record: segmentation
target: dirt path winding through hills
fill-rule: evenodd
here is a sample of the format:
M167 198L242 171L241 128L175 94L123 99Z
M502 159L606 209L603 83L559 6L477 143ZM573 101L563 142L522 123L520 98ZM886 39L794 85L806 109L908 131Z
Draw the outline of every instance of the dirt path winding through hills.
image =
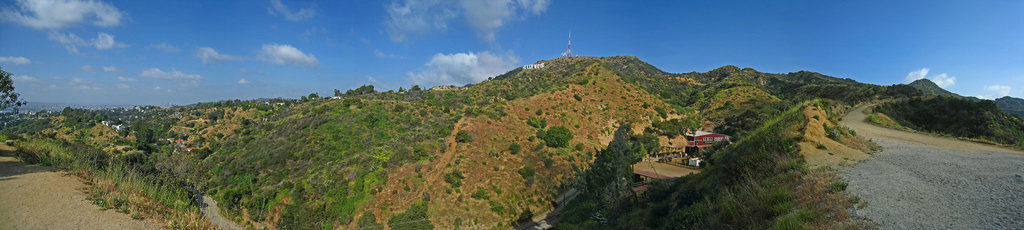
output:
M110 210L103 211L86 199L86 195L81 190L85 185L75 177L50 167L27 165L12 157L14 148L0 143L0 229L159 229L155 224L142 220L133 220L129 215Z
M872 219L882 229L1019 229L1024 227L1024 173L1024 153L994 146L884 128L865 123L864 107L860 107L847 114L841 123L855 130L859 135L872 140L883 147L883 151L856 165L840 168L840 175L849 182L848 191L858 197L867 205L856 210L855 215Z

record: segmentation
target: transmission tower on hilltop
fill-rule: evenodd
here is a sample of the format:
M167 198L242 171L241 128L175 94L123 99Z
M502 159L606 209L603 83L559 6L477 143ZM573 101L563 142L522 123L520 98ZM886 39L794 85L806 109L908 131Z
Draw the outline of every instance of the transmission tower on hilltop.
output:
M571 44L571 32L569 32L568 49L562 56L565 57L572 57Z

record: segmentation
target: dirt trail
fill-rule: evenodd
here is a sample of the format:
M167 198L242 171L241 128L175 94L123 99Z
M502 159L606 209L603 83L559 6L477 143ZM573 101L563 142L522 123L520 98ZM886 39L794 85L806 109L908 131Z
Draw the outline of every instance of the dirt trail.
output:
M12 157L14 148L0 143L0 229L159 229L157 225L143 220L133 220L129 215L110 210L103 211L86 199L86 195L81 190L86 186L77 178L51 167L27 165Z
M212 224L217 227L221 229L230 230L239 230L243 229L234 222L220 215L220 211L217 202L209 196L203 195L202 198L202 202L199 206L201 211L210 222Z
M872 157L853 166L840 168L840 175L849 182L848 191L859 198L867 205L854 211L855 215L872 219L882 229L1019 229L1024 227L1024 172L1024 153L1000 147L878 127L865 122L864 107L860 107L847 114L841 123L882 146L883 150Z

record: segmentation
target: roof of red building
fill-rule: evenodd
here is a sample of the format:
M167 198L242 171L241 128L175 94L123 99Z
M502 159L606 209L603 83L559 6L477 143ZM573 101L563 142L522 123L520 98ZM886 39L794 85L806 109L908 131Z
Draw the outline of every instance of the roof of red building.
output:
M658 179L667 179L671 178L671 177L659 174L653 172L639 171L634 171L634 174L637 174L646 177Z

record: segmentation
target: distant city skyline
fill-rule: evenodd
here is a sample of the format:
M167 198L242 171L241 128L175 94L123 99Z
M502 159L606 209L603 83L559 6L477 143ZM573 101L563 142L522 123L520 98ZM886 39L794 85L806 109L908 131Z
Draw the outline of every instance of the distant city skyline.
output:
M644 2L564 1L549 0L491 1L400 0L382 1L160 1L2 0L0 6L0 67L13 74L17 91L29 102L88 104L180 105L223 100L287 97L294 98L316 92L325 95L372 83L378 90L476 83L517 67L561 56L566 50L568 33L572 33L574 55L597 56L634 55L670 73L705 72L728 64L776 74L806 70L872 84L889 85L927 78L953 93L992 99L1004 96L1024 97L1024 1L867 1L845 2L789 1Z

